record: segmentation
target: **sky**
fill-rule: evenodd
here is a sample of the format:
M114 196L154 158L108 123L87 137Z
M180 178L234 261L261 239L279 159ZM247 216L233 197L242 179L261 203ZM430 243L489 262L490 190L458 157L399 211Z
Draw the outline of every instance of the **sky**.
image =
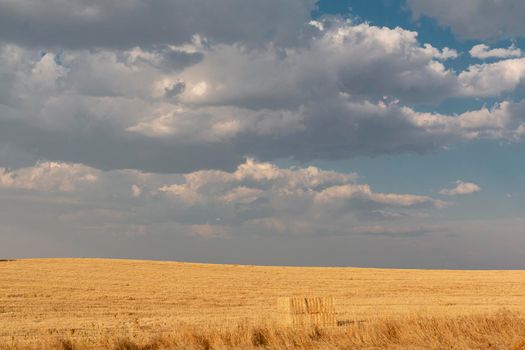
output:
M51 257L94 257L150 259L239 264L466 269L525 269L525 29L523 0L218 0L0 0L0 258Z

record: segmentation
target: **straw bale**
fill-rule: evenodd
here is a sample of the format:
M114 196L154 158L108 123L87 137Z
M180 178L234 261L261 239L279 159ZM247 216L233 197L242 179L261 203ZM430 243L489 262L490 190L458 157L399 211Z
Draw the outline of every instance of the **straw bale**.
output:
M277 300L278 314L280 321L286 324L296 326L306 326L310 325L327 326L333 326L337 325L334 300L332 297L284 297Z

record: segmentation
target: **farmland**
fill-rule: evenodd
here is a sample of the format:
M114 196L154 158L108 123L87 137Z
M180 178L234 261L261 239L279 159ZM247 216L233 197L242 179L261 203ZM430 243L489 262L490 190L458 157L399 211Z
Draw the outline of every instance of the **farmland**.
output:
M152 348L239 348L254 347L325 348L377 348L419 346L433 343L437 346L463 348L470 347L525 348L525 271L465 271L282 267L195 264L171 262L88 259L35 259L0 262L0 349L62 347L71 348L137 348L147 343ZM278 297L305 296L334 297L339 327L328 329L290 329L280 324L275 305Z

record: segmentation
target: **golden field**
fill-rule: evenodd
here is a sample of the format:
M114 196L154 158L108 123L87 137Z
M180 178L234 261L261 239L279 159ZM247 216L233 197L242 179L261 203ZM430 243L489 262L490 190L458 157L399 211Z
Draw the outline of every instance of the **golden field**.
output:
M203 349L299 348L322 349L464 349L525 349L525 271L463 271L280 267L194 264L171 262L89 259L35 259L0 262L0 349L46 348L83 349L162 349L166 348ZM281 323L276 308L277 298L309 295L334 297L339 326L328 328L291 328Z

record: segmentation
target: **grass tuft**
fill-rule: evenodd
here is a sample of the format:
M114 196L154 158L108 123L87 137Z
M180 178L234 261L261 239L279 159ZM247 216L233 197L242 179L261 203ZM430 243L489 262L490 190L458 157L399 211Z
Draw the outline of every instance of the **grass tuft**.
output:
M256 347L262 347L267 346L269 342L268 341L267 337L265 334L264 330L260 328L257 328L253 330L252 335L252 345Z
M159 348L159 344L156 342L152 342L144 344L140 344L140 345L136 342L128 338L119 338L116 342L114 349L115 350L156 350Z
M74 345L76 344L70 339L60 339L58 342L58 348L62 350L75 350L78 348Z

